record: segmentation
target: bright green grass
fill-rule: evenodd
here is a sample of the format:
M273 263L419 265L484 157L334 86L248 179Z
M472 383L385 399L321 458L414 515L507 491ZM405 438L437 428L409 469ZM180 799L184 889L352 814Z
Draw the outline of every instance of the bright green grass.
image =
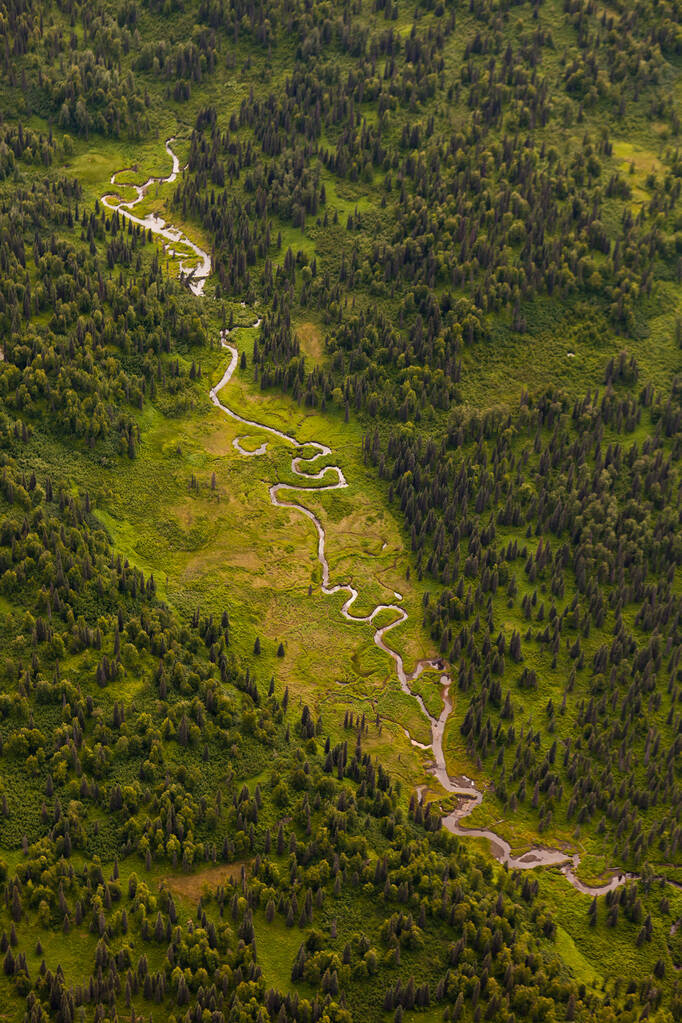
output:
M645 941L638 949L636 941L641 925L628 921L622 911L614 928L606 925L606 905L604 897L600 897L598 903L597 925L594 929L589 926L587 912L592 898L567 887L558 870L536 872L536 876L540 883L541 896L547 900L559 928L566 932L566 937L559 935L557 942L558 949L585 983L611 983L615 977L637 978L651 972L657 960L663 959L668 977L674 973L668 947L668 935L671 924L680 914L682 903L679 893L668 885L654 884L647 895L639 891L645 914L651 912L653 927L652 942ZM671 905L670 914L660 914L660 900L664 896L669 899Z
M410 687L413 692L421 696L427 709L432 717L438 718L443 708L442 687L440 683L441 673L432 671L425 671L415 680L410 683Z
M291 971L299 948L311 929L301 930L296 926L288 928L280 915L276 915L271 924L267 922L263 911L257 911L253 917L254 929L256 933L256 943L257 957L267 987L273 987L285 993L293 993L297 988L291 980Z
M323 595L313 524L298 511L272 507L268 491L272 482L302 483L291 471L292 447L254 428L242 426L214 408L208 398L209 383L221 377L228 355L215 348L190 354L202 362L203 376L192 395L192 406L175 416L164 415L149 402L140 417L143 439L138 458L107 468L86 456L70 458L66 469L73 489L88 490L96 499L96 513L120 553L156 579L158 595L187 617L198 607L219 617L226 608L231 616L231 648L249 663L262 685L274 674L279 693L288 684L293 695L323 714L325 728L338 735L348 703L338 699L347 680L357 680L368 687L368 718L384 713L426 744L431 732L415 701L399 691L391 658L374 644L374 626L346 621L340 613L348 592ZM380 603L393 603L399 591L410 620L387 633L386 641L404 656L408 671L419 658L437 655L421 627L421 597L427 586L405 578L408 564L398 520L385 506L378 483L361 459L361 428L355 420L345 425L342 416L305 410L275 392L260 393L249 370L238 372L220 397L249 418L292 431L300 440L321 440L334 450L328 461L340 463L349 485L346 490L314 493L309 490L282 495L314 510L326 527L331 583L351 583L360 591L351 613L366 616ZM423 768L400 727L389 744L373 727L367 741L394 766L416 783L425 781ZM235 451L232 440L247 433L251 448L267 441L266 454L248 459ZM121 688L131 697L139 686L139 665L133 665ZM62 461L60 449L43 447L38 455L45 468ZM236 343L250 355L254 331L236 331ZM395 614L385 610L375 625L391 622ZM260 639L261 655L253 656L255 637ZM276 656L281 642L286 655Z

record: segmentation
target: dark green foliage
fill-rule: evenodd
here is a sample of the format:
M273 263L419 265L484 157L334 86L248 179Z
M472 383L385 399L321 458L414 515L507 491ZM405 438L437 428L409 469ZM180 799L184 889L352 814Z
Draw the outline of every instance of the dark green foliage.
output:
M472 757L480 756L495 777L497 795L507 807L532 798L541 831L547 829L549 814L599 828L615 861L640 866L644 859L678 860L682 788L677 767L682 741L677 710L680 603L675 580L680 558L679 464L682 453L682 407L678 382L669 396L655 396L644 386L637 395L613 385L617 378L636 379L636 364L624 356L607 370L607 389L574 403L558 391L522 403L518 413L467 418L453 413L446 436L439 444L406 430L390 433L384 453L367 435L366 452L390 481L390 492L404 515L418 567L445 584L437 599L426 604L424 620L441 651L448 656L468 705L460 725ZM538 677L553 679L562 698L560 708L550 699L534 730L513 719L538 686ZM520 614L519 630L504 623ZM529 624L523 641L520 622Z
M3 335L4 360L0 368L0 390L6 407L49 430L81 438L91 448L98 444L134 456L140 437L132 410L141 408L146 394L154 397L161 388L178 402L187 379L176 360L166 358L178 342L193 345L204 337L196 312L187 310L176 289L162 275L155 255L146 273L141 273L141 254L146 244L146 232L99 207L88 213L81 207L79 182L63 179L27 190L15 189L10 200L0 201L1 258L4 269L0 298L0 323ZM71 239L57 238L55 230L70 230ZM72 238L80 224L80 247Z
M175 206L199 219L214 242L221 292L271 301L254 362L260 365L261 387L278 384L309 405L328 404L332 397L374 417L419 421L457 400L464 350L492 339L502 330L525 334L529 317L559 315L565 304L588 299L600 332L642 333L641 306L657 279L671 280L678 275L677 206L680 190L673 150L668 151L664 176L648 175L649 200L633 213L632 189L614 156L611 135L621 135L624 109L631 101L639 117L644 103L677 134L678 118L662 88L672 50L656 62L648 48L652 32L667 37L677 15L670 9L656 17L622 15L627 24L625 40L589 5L545 6L511 32L513 6L483 3L471 6L460 53L456 4L399 36L388 24L368 32L359 8L348 8L342 43L332 24L313 28L282 88L253 90L235 115L221 120L214 105L200 109L192 137L188 171L176 188ZM291 318L303 308L316 309L328 327L326 365L309 370L301 357ZM352 192L351 185L374 186L374 200L342 215L326 207L329 176L340 193ZM292 247L281 253L279 224L289 224L313 238L317 255ZM571 45L557 63L553 28L558 18ZM349 67L329 57L338 44L354 56ZM216 27L223 21L202 5L199 14ZM295 26L322 16L317 4ZM587 126L585 110L595 112Z
M38 3L9 1L1 6L3 15L0 25L4 71L3 79L10 87L19 90L36 111L46 118L57 120L61 128L87 138L91 132L118 136L123 130L138 138L147 127L145 110L149 101L137 86L132 73L121 74L120 61L131 49L133 37L127 25L116 22L103 4L54 4L46 11ZM56 14L62 6L69 9L71 17L70 27ZM78 17L82 46L75 30Z
M626 334L630 349L673 323L682 247L676 94L681 14L673 3L491 2L160 0L101 2L0 0L4 103L0 134L0 845L2 1005L27 1023L164 1019L177 1023L337 1023L407 1019L628 1021L680 1017L678 929L651 876L680 864L680 385L654 389L631 356L607 359ZM495 789L485 794L511 818L517 808L543 834L580 828L617 864L637 867L643 878L584 905L587 935L632 936L648 968L602 991L587 989L557 950L560 933L532 875L501 870L440 828L441 806L408 795L362 747L370 728L363 710L326 725L313 704L258 680L232 652L229 615L219 607L181 619L160 601L154 576L121 558L94 515L96 499L69 479L69 457L82 449L103 474L141 452L144 412L172 416L196 402L206 333L200 303L164 276L147 233L92 201L63 164L90 139L146 138L176 110L188 131L188 166L171 199L182 224L200 223L214 259L218 299L257 301L264 320L247 364L263 389L279 386L302 404L366 419L363 453L405 523L415 573L431 581L423 624L457 679L458 740ZM533 387L532 361L543 329L605 352L587 395ZM529 390L513 410L460 407L474 366L519 343L527 351ZM325 353L312 365L295 326L310 315L323 328ZM617 147L641 141L652 169L628 174ZM284 972L267 977L267 948L284 946ZM65 469L45 470L48 445L58 446ZM184 896L194 871L211 891ZM255 639L258 665L275 651Z

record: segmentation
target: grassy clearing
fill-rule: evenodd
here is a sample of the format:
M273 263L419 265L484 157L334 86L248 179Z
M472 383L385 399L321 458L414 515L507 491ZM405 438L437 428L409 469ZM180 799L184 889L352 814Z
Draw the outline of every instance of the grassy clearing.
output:
M413 692L421 696L428 711L433 717L438 718L443 708L442 687L440 682L441 676L441 672L426 671L414 681L410 683L410 687Z
M600 986L606 982L609 986L618 977L636 978L652 971L658 958L667 964L668 972L673 972L668 945L670 926L682 910L682 901L679 894L668 886L654 883L648 892L640 894L645 912L651 912L653 927L652 940L643 942L638 948L636 941L641 925L627 920L621 912L616 928L606 924L606 905L603 896L599 900L596 927L589 927L588 909L592 899L566 887L565 881L557 870L537 872L541 894L549 904L559 929L557 948L583 981ZM669 898L670 910L665 916L660 914L660 903L663 896Z
M274 987L284 992L292 993L297 989L291 979L291 970L299 947L305 939L307 932L296 927L288 928L278 916L271 923L267 923L263 911L254 914L253 922L256 935L256 944L258 960L262 970L266 985Z
M319 364L323 362L324 356L324 334L323 329L320 324L310 320L302 320L296 324L296 332L301 344L301 349L308 359L315 363Z
M682 351L675 339L675 314L679 301L679 290L666 283L657 285L655 307L661 312L653 315L646 338L627 338L601 326L595 312L584 303L566 303L566 314L558 319L542 299L536 299L525 312L529 330L520 336L501 326L496 328L491 342L474 346L463 354L463 370L460 390L463 403L473 410L495 406L516 407L523 390L535 391L558 385L572 395L584 395L588 389L602 386L604 368L609 359L626 350L636 357L643 378L660 387L668 387L671 377L682 370Z
M195 905L204 893L228 882L238 880L241 876L242 867L248 868L248 862L234 862L229 864L219 864L201 869L191 875L181 875L175 874L160 878L174 894L179 896Z
M144 440L137 459L108 469L84 454L62 462L61 448L41 444L35 460L44 472L59 466L75 490L88 490L96 499L96 515L112 537L117 551L156 579L159 595L186 617L198 606L218 616L227 608L232 622L231 647L250 664L263 684L274 674L278 692L288 685L293 695L324 715L325 727L338 735L346 708L353 705L343 687L349 680L361 683L369 693L368 717L382 712L400 724L389 742L374 729L368 740L371 749L415 783L425 780L423 767L402 731L404 725L419 742L430 741L429 727L414 701L399 692L390 658L374 645L374 627L345 621L339 611L348 594L323 595L314 529L307 518L294 510L272 507L267 490L274 481L298 482L291 470L292 447L252 428L246 429L215 409L208 399L209 384L222 375L226 355L218 348L201 352L203 377L189 407L169 416L148 403L140 417ZM249 369L238 373L221 397L245 416L291 431L301 440L322 440L334 449L332 459L342 466L349 485L348 490L291 495L318 514L326 529L332 583L351 583L360 591L352 614L367 615L378 603L394 603L398 591L410 620L388 633L387 642L402 652L409 670L419 658L436 655L421 627L421 598L427 586L405 578L408 563L398 522L384 505L379 487L360 457L361 428L356 422L344 423L342 417L302 409L287 398L255 389ZM232 442L247 433L247 450L267 441L266 453L249 459L237 453ZM254 332L246 329L235 333L237 345L250 354ZM375 624L387 624L395 615L384 611ZM261 655L253 655L256 636L260 639ZM133 672L125 687L139 685ZM286 655L276 656L280 642Z

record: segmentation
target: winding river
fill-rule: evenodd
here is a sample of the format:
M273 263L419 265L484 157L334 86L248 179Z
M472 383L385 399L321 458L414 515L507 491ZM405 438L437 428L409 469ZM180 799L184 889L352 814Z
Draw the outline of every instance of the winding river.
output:
M341 607L343 618L359 624L371 624L382 612L393 612L393 620L375 629L373 642L393 660L402 690L417 701L431 728L432 742L426 746L406 735L415 747L432 752L433 761L429 769L445 791L459 798L457 807L443 819L443 826L458 837L487 839L494 858L511 869L527 870L542 866L559 866L569 883L578 891L592 896L612 890L638 875L614 874L606 884L596 887L583 884L576 875L580 854L535 845L521 856L513 856L509 843L492 830L462 827L461 820L482 803L484 794L468 777L452 777L447 770L443 748L444 731L453 707L451 695L452 682L440 659L419 660L412 672L406 672L401 655L386 643L387 634L407 620L408 614L398 603L377 605L368 615L355 615L351 612L359 592L349 583L331 584L324 527L313 511L291 497L296 493L328 491L346 488L348 484L340 466L327 464L317 470L315 463L332 455L331 448L319 442L301 442L292 435L265 424L245 418L222 401L220 395L230 381L238 363L238 350L229 340L229 332L223 329L220 336L221 345L231 356L221 381L209 391L212 403L225 414L239 423L276 438L294 449L291 465L292 473L301 480L300 484L277 483L268 488L272 506L292 509L304 515L312 522L317 534L317 555L322 571L322 592L327 595L342 593L348 594ZM172 160L172 171L168 177L151 177L142 185L123 183L118 188L134 189L135 197L129 200L116 193L107 193L101 200L106 207L163 239L168 255L181 255L180 275L195 294L201 295L211 270L211 257L180 230L154 214L139 218L132 210L141 203L152 185L173 182L180 173L179 159L173 151L171 138L166 141L166 150ZM443 707L437 718L430 714L422 698L410 686L426 669L440 671ZM243 435L232 442L242 456L257 457L267 451L267 442L252 450L245 448ZM118 171L109 180L113 186L124 171ZM257 329L261 321L257 320L252 326Z
M164 146L172 161L172 172L166 177L151 177L141 185L125 182L116 182L121 175L137 168L125 168L111 175L110 184L122 189L131 189L136 193L134 198L126 199L118 193L106 193L100 201L107 208L118 213L133 223L151 232L165 241L164 248L168 255L181 257L179 267L181 275L195 295L202 295L205 283L211 272L211 262L210 255L189 239L183 231L167 223L153 212L144 217L137 216L130 211L143 201L150 188L154 185L171 183L176 180L181 171L178 157L171 148L174 138L169 138ZM193 254L191 257L186 250Z

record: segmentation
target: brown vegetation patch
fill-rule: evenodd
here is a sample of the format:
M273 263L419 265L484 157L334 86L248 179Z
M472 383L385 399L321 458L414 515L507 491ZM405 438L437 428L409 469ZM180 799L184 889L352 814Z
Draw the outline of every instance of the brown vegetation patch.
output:
M214 889L230 881L239 880L241 876L242 867L249 868L251 861L241 861L229 864L218 864L207 867L192 874L168 876L164 879L168 887L174 894L192 901L197 901L207 889Z
M324 344L322 334L319 326L311 321L306 321L296 325L296 333L300 341L301 348L305 355L317 362L322 360L324 352Z

